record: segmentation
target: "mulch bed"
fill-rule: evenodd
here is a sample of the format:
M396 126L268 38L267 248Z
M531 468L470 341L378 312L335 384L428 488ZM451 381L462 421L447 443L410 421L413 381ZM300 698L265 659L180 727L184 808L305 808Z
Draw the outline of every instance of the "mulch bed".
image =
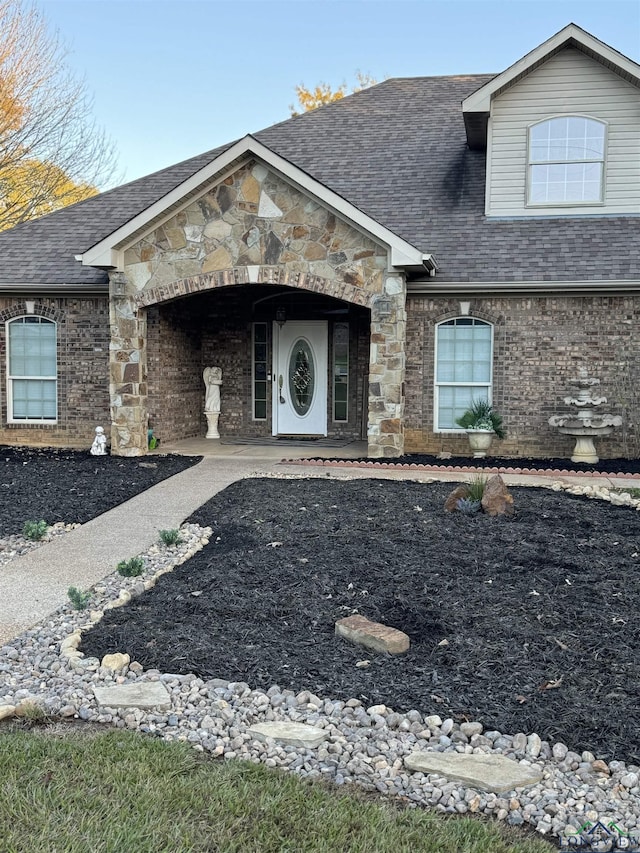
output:
M545 458L519 457L513 458L489 456L477 459L470 456L459 457L453 456L441 457L433 455L413 453L404 455L396 459L384 458L373 459L366 457L346 460L340 457L331 458L311 456L306 460L288 460L288 462L300 464L311 461L317 464L356 464L389 467L390 465L436 467L443 470L461 469L465 471L477 469L493 469L500 472L518 472L525 471L546 474L559 474L572 473L585 475L600 474L615 476L622 474L640 476L640 459L615 458L611 459L601 459L596 464L575 463L566 458Z
M383 703L397 710L412 709L483 722L486 727L510 733L535 731L550 741L561 740L577 751L588 749L609 760L616 758L640 763L640 632L637 610L640 591L640 514L631 509L542 489L512 488L516 510L512 518L444 513L443 505L452 485L415 482L257 479L236 482L202 507L190 520L214 528L211 544L126 607L108 611L102 621L84 636L81 651L98 657L113 651L127 652L147 669L247 681L253 688L309 689L324 697L361 699L366 705ZM334 635L334 621L355 611L408 633L412 644L408 653L392 657L352 645Z
M57 522L84 523L142 492L165 479L184 470L202 458L172 455L158 455L142 458L127 458L111 456L93 456L87 451L27 448L0 446L0 536L21 533L25 521L43 519L50 525Z

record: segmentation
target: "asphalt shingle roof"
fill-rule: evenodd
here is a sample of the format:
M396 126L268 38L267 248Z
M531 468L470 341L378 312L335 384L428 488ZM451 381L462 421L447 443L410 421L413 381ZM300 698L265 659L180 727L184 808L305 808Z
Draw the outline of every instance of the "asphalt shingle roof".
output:
M490 80L493 74L401 79L392 79L320 109L295 117L254 134L260 142L290 161L392 231L425 252L432 252L438 260L440 281L515 281L640 279L640 218L615 216L518 220L487 220L484 215L485 153L468 149L460 101ZM225 145L0 235L0 284L98 284L106 281L106 272L82 266L73 259L170 191L225 150Z

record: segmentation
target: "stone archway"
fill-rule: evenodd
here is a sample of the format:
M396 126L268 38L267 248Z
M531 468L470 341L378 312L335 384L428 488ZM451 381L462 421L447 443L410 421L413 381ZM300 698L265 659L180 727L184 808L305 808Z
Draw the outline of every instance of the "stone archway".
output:
M389 251L260 164L248 162L228 178L123 251L124 269L110 274L110 317L111 321L110 378L113 453L136 456L147 451L147 342L146 311L149 307L223 288L253 284L280 285L323 295L371 310L368 403L368 439L370 456L399 456L403 451L403 430L405 351L405 276L388 272Z

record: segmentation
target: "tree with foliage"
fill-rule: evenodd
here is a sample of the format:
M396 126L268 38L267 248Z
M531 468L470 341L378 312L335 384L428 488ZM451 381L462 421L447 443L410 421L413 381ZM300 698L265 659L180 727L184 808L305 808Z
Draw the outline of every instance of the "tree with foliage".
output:
M83 82L74 78L65 65L65 51L57 35L50 32L40 10L19 0L0 0L0 231L96 194L96 187L114 176L115 156L112 144L90 118L91 103Z
M357 82L348 93L346 81L334 90L329 84L322 82L311 89L301 84L295 87L298 105L290 105L291 116L296 116L341 99L349 93L356 93L379 82L368 74L364 74L358 71L356 75Z

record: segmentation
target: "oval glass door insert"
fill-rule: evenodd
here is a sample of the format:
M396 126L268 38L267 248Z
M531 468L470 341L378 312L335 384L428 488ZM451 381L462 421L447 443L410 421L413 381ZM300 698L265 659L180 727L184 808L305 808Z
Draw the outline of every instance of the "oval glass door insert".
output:
M307 414L312 404L315 384L315 367L313 353L309 342L300 337L295 343L291 351L288 370L289 378L289 393L295 411L300 417Z

